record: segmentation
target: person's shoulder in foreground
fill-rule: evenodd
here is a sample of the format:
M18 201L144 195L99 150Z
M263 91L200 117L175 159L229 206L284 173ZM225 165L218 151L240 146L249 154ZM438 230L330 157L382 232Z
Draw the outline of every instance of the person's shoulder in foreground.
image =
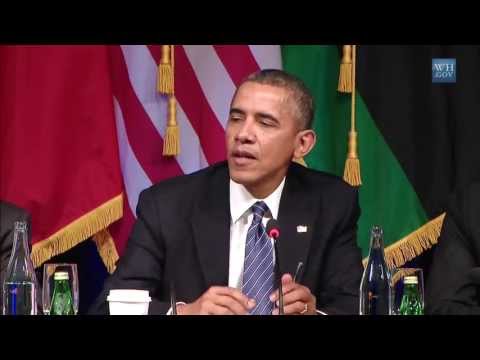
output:
M432 265L426 287L426 314L480 314L480 220L480 182L474 182L464 188L457 190L450 198L440 236L434 252Z

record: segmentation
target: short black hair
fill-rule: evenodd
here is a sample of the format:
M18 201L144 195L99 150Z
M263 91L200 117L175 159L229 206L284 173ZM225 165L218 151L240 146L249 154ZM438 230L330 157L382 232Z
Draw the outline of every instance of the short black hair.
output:
M314 115L314 100L312 95L302 80L297 77L282 70L274 69L265 69L254 73L245 78L241 83L239 87L247 82L251 82L283 88L289 91L297 107L298 118L303 129L311 129Z

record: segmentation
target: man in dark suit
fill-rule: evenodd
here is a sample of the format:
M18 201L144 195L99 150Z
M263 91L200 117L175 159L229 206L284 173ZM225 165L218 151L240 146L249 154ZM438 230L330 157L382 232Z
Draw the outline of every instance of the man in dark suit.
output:
M434 251L431 269L426 287L426 314L480 314L480 182L476 182L454 194L450 200L438 243Z
M29 222L29 216L27 212L9 203L0 200L0 287L2 287L11 253L13 244L14 222L17 221L25 221ZM0 296L0 309L2 305L3 296Z
M104 290L92 308L91 313L107 313L106 299L109 289L147 289L153 299L149 309L150 314L166 314L170 307L170 284L174 284L178 305L178 314L277 314L278 295L274 281L274 263L278 261L282 278L285 314L315 314L317 309L330 313L358 313L358 292L362 271L361 254L356 242L357 221L360 213L357 190L334 176L308 169L291 161L306 156L315 144L315 134L311 128L313 116L313 98L300 80L280 70L264 70L247 78L238 89L232 101L226 131L227 161L192 174L165 181L141 192L137 209L137 219L124 254L115 272L105 283ZM271 218L279 220L281 232L278 242L279 259L275 259L272 242L265 234L265 226ZM303 271L294 279L298 263L304 263Z

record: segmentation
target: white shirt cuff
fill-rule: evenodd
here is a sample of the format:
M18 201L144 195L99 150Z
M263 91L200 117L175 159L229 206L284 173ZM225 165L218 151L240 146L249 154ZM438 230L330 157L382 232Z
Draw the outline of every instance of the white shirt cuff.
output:
M167 315L172 315L172 309L170 306L170 308L166 314ZM182 302L178 302L176 303L177 307L179 305L186 305L186 303Z

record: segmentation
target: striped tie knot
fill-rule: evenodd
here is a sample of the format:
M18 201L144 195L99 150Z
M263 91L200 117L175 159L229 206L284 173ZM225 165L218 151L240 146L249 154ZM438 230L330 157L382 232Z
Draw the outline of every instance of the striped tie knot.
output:
M266 212L270 210L269 209L265 202L261 201L257 201L256 203L252 205L251 209L254 215L254 217L256 217L258 218L253 220L262 219Z

